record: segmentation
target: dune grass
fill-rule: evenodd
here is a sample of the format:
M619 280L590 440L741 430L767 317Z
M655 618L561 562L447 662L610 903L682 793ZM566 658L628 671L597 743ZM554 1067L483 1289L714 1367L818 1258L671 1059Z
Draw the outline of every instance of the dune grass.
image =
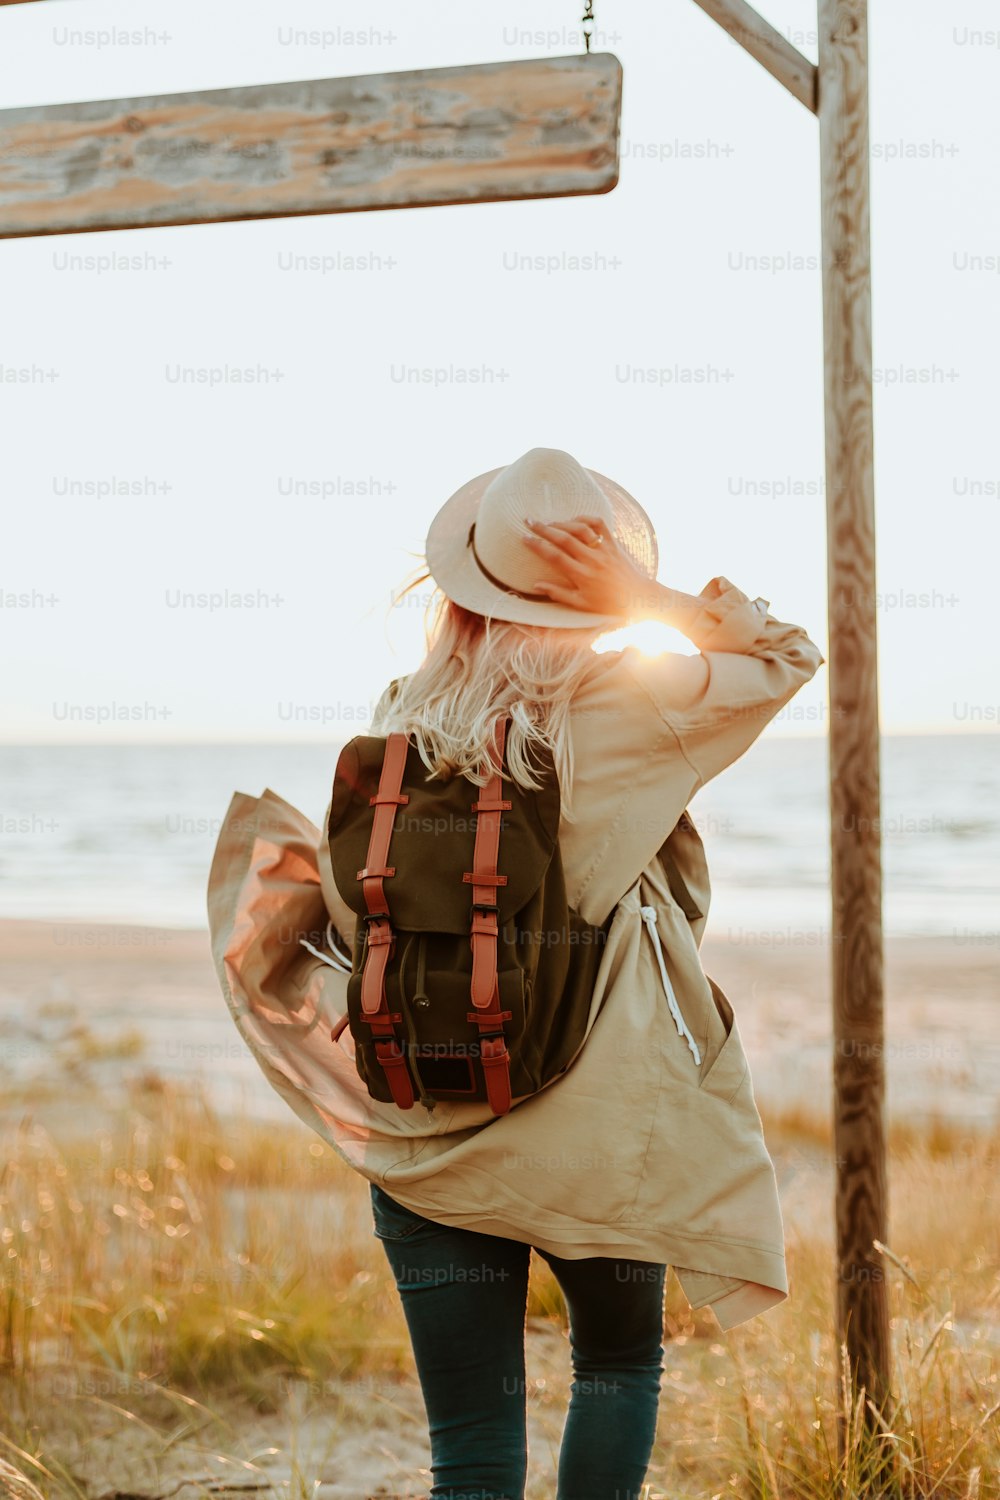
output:
M370 1217L367 1185L303 1126L222 1122L198 1092L179 1092L148 1076L131 1083L105 1127L57 1138L30 1107L5 1137L0 1209L0 1452L48 1498L103 1493L79 1459L94 1412L113 1413L131 1439L203 1432L218 1452L238 1454L240 1413L288 1418L290 1391L312 1411L339 1409L336 1392L376 1388L390 1407L395 1383L414 1381L404 1319ZM889 1496L983 1500L1000 1495L1000 1262L996 1188L1000 1135L969 1137L941 1125L894 1127L890 1135L892 1240L882 1257L890 1293L898 1407L892 1429L873 1442L860 1395L851 1391L835 1337L829 1128L822 1119L773 1113L764 1117L771 1154L796 1160L806 1208L786 1224L791 1298L779 1308L724 1335L706 1309L692 1313L673 1278L668 1287L661 1425L645 1500L732 1496L750 1500L853 1500L884 1453L895 1454ZM543 1261L533 1258L529 1299L530 1327L565 1329L563 1298ZM568 1370L560 1363L533 1394L545 1430L556 1444L568 1394ZM302 1495L312 1494L307 1462L299 1465ZM847 1434L846 1461L839 1459L838 1422ZM551 1496L553 1486L540 1479L530 1495ZM18 1493L0 1471L0 1493Z

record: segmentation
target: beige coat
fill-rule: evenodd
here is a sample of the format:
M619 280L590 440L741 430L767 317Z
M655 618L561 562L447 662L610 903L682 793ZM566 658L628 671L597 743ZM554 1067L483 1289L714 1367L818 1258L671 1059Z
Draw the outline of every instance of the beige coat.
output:
M324 952L327 916L349 943L355 920L334 885L323 831L269 789L259 798L235 793L220 833L207 887L214 961L232 1018L276 1091L344 1160L412 1210L445 1223L522 1240L563 1258L619 1256L672 1264L692 1307L711 1306L724 1330L753 1317L788 1297L781 1210L739 1028L728 999L702 969L699 953L711 891L701 839L684 809L698 788L738 758L825 660L803 630L772 618L767 600L754 601L721 576L703 589L701 611L682 628L702 654L644 657L634 649L599 654L571 708L576 823L563 823L560 839L569 899L591 923L614 914L597 978L585 1041L566 1073L498 1118L485 1102L397 1108L371 1099L355 1070L349 1030L334 1045L329 1028L345 1011L346 976L303 947L300 937Z

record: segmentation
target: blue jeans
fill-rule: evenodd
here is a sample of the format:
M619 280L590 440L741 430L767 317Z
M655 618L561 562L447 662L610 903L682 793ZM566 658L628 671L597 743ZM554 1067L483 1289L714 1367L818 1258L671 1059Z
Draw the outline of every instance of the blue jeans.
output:
M524 1333L531 1246L522 1242L438 1223L406 1209L375 1183L370 1183L374 1233L382 1242L401 1297L428 1418L434 1483L427 1500L523 1500L527 1463ZM574 1380L559 1458L557 1500L638 1500L654 1442L663 1359L663 1302L666 1266L650 1262L599 1257L569 1260L539 1251L554 1273L567 1303Z

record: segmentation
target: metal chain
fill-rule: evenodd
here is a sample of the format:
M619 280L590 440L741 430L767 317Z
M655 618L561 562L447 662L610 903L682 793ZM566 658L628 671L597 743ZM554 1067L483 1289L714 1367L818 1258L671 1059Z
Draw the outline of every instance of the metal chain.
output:
M585 12L582 18L586 53L590 53L591 38L594 20L593 5L593 0L586 0L586 7Z

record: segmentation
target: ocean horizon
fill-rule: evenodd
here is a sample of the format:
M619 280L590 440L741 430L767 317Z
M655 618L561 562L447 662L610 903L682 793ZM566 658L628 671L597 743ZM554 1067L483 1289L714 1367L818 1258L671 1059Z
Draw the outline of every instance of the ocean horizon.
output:
M205 885L218 832L234 791L258 795L268 786L319 826L324 815L340 744L340 743L0 745L0 769L6 793L0 813L0 917L206 928ZM810 945L828 940L830 926L828 768L826 736L765 736L731 767L693 796L688 810L705 843L713 889L708 935L736 942ZM886 935L946 936L958 941L1000 943L1000 760L992 734L885 735L881 755L884 921Z

